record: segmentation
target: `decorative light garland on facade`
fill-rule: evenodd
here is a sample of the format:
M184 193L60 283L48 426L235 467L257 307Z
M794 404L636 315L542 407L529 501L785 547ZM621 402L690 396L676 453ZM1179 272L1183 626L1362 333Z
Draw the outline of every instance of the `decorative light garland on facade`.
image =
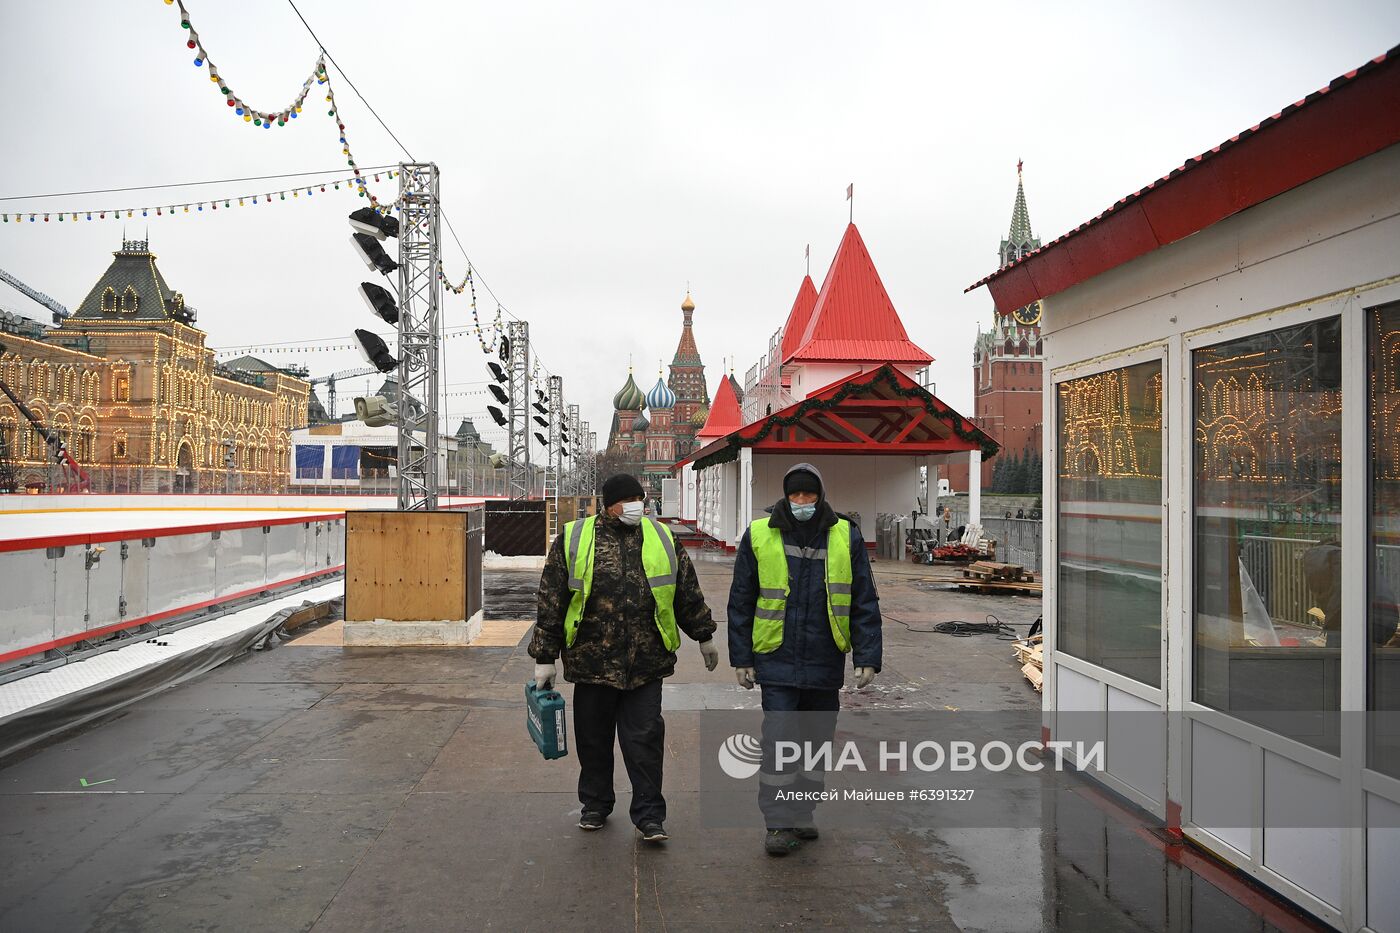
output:
M333 191L340 191L342 184L348 187L364 183L356 175L324 181L318 184L279 190L181 203L115 208L102 208L55 211L29 211L0 213L0 223L48 222L52 219L58 222L86 220L105 220L109 214L114 219L127 219L172 216L203 213L206 207L213 211L261 204L287 201L289 194L294 201L304 194L309 198L318 192L325 193L329 185ZM387 170L373 175L376 181L381 173L392 179L398 175L397 170Z

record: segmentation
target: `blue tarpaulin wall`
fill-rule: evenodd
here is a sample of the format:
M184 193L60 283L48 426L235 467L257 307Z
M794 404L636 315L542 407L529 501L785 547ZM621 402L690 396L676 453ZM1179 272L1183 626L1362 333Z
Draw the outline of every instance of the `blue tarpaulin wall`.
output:
M296 445L296 478L322 478L323 474L325 455L325 445Z
M357 478L360 453L360 447L356 445L332 446L331 451L332 457L331 474L332 478L345 478L350 479Z

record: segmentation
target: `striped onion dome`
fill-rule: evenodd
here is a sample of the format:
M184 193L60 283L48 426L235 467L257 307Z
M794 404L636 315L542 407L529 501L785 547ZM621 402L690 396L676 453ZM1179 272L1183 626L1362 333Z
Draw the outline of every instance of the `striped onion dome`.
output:
M630 369L627 381L613 399L614 409L620 411L630 411L643 409L645 402L644 396L634 380Z
M677 400L676 395L659 375L657 382L649 391L646 396L647 407L652 410L673 408Z

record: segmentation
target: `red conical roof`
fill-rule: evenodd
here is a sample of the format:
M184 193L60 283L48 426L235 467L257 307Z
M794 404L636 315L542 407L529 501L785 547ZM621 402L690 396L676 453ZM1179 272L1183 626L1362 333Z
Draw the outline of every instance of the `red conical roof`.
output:
M785 363L789 361L800 346L818 298L817 292L810 275L806 275L802 282L783 331L783 339L780 354L780 362Z
M729 378L725 377L721 379L704 425L697 433L697 437L721 437L743 427L743 419L739 404Z
M829 270L804 333L792 358L798 362L839 361L861 361L929 364L933 358L911 341L886 291L865 245L855 225L849 224Z

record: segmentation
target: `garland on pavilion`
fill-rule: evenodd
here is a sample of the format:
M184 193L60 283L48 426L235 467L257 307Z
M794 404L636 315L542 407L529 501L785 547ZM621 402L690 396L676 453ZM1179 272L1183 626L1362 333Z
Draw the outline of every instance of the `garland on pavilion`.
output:
M885 364L870 377L848 382L827 399L809 398L798 404L792 415L767 417L752 436L744 436L741 429L726 438L725 447L694 462L694 468L698 470L734 461L742 448L756 446L777 428L794 426L813 411L832 411L856 392L882 385L900 397L919 401L930 414L947 424L961 440L978 445L986 459L998 453L999 445L987 435L919 386L903 387L892 364Z

